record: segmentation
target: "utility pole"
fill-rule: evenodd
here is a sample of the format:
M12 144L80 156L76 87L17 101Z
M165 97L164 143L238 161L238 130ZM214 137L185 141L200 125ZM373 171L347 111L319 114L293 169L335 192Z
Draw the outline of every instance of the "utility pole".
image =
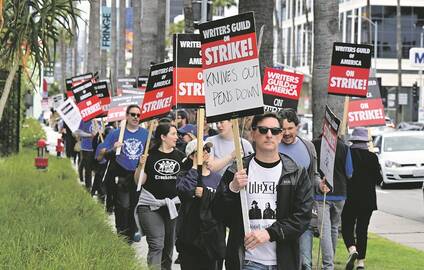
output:
M402 84L402 73L401 75L402 67L402 50L401 29L401 17L400 0L397 0L396 19L396 40L397 44L396 45L397 51L398 69L397 74L398 72L398 85L396 89L395 104L395 120L396 126L399 122L399 112L400 108L399 103L399 95L401 90Z

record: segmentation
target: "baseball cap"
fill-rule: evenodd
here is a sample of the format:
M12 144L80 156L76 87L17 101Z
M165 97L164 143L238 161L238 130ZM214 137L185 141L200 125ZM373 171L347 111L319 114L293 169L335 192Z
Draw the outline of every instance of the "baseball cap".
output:
M181 134L185 134L190 133L195 136L197 136L197 127L195 125L191 124L188 124L183 127L179 128L178 131Z

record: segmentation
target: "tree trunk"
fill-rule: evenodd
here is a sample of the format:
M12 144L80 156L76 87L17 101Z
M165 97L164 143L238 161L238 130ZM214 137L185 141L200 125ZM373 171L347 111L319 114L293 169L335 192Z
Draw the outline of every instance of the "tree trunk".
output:
M164 60L166 56L165 48L166 28L166 13L167 7L166 2L168 1L163 0L162 1L158 1L157 14L157 25L158 29L157 36L157 60L159 63L164 62Z
M115 96L115 92L117 73L117 14L116 1L118 0L112 0L111 7L111 38L111 54L110 52L111 60L111 76L110 80L111 84L111 94Z
M19 66L19 61L16 59L14 60L10 70L7 78L5 84L0 101L0 122L1 122L5 107L6 104L9 96L13 81Z
M65 93L65 85L66 75L67 51L67 46L66 41L65 34L63 31L61 34L61 37L59 41L60 53L60 75L59 88L61 93Z
M100 15L100 0L91 0L90 3L90 10L89 29L88 50L89 48L88 55L88 72L94 72L100 71L100 64L101 60L100 55L100 19L99 21Z
M194 26L193 22L194 18L193 17L192 0L184 0L184 18L185 28L184 32L187 33L194 33Z
M79 65L78 52L78 37L77 24L75 21L72 26L72 31L73 35L72 40L72 75L74 76L78 74Z
M327 1L314 1L314 48L313 69L312 90L313 105L312 109L313 115L313 134L316 138L322 131L322 125L324 117L324 110L326 103L331 108L338 118L342 119L343 113L344 98L342 97L332 95L328 95L328 82L333 43L340 40L340 33L338 27L338 13L339 9L337 0L329 0Z
M125 27L126 19L126 1L124 0L120 0L119 3L119 29L118 33L119 37L118 54L118 68L117 75L120 77L124 77L125 75L126 62L125 57L126 35Z
M132 66L131 75L134 76L138 76L140 68L142 55L141 54L141 37L140 39L141 33L141 2L140 0L139 0L132 1L133 5L132 4L133 12L133 47Z
M157 52L157 41L158 25L157 27L158 1L156 0L143 0L142 17L142 25L148 27L142 27L141 32L141 44L142 42L141 54L143 57L141 63L140 75L145 75L149 74L151 63L153 62L157 63L158 59L156 54Z
M263 77L265 67L273 67L273 44L274 40L273 27L273 18L272 14L274 13L274 0L264 0L260 1L254 0L245 0L239 2L239 14L247 12L254 11L256 31L257 38L259 38L260 28L265 25L264 29L260 52L259 56L261 75L261 79Z
M277 39L277 57L276 59L277 63L283 63L283 45L282 32L282 28L281 21L282 23L282 18L280 18L280 14L278 14L276 7L274 10L274 17L276 21ZM281 8L283 4L283 0L281 0ZM274 0L274 7L276 1Z

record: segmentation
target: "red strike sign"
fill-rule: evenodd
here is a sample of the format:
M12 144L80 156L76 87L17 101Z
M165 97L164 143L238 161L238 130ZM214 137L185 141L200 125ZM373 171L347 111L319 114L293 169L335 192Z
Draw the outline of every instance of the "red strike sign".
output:
M346 95L353 96L359 96L366 97L368 89L369 70L361 68L354 68L338 67L336 66L331 68L330 74L329 85L329 93Z
M101 105L100 100L98 96L92 96L92 97L81 102L77 104L78 109L79 108L83 121L86 122L102 114L103 112Z
M384 108L381 99L370 99L366 100L353 100L349 102L348 122L349 128L352 128L360 126L374 126L385 125L385 121Z
M155 91L146 92L144 98L141 115L141 120L149 119L153 117L165 114L169 112L172 108L173 102L172 104L173 95L172 91L167 91L163 88Z

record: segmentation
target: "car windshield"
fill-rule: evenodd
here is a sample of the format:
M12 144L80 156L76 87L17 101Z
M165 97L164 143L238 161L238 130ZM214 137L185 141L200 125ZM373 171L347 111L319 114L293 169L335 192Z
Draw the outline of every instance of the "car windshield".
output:
M407 151L411 151L424 150L424 135L414 135L412 136L406 136L390 137L386 137L384 141L384 151L386 152Z

